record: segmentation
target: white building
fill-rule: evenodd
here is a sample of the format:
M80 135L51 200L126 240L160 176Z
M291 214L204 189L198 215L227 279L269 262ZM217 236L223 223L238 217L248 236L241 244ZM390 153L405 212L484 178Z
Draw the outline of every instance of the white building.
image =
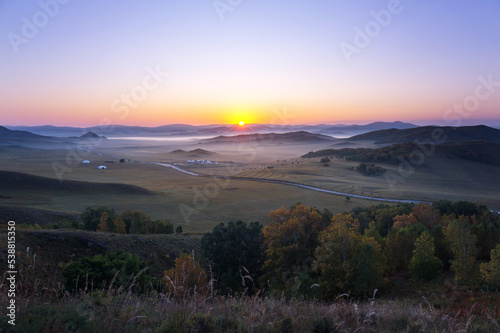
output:
M97 168L101 170L107 169L107 167L103 165L102 165Z
M89 160L85 160L80 163L84 164L90 164L90 161Z

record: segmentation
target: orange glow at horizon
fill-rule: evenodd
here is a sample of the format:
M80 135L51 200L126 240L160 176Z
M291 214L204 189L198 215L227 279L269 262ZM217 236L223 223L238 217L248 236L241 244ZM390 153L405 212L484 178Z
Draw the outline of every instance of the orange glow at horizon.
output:
M244 126L245 124L245 122L243 121L241 121L237 124L240 126Z

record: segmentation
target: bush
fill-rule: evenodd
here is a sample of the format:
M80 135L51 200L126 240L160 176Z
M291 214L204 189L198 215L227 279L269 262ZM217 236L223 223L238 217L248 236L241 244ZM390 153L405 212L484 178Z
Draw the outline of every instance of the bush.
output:
M384 167L377 166L374 164L372 164L360 163L358 167L357 166L357 171L367 176L376 176L385 173L386 169L382 168Z
M146 263L140 259L137 255L134 255L120 251L111 251L100 255L84 257L77 261L69 263L63 270L62 274L65 280L65 285L68 290L77 290L85 288L91 289L92 285L94 289L98 289L102 287L107 287L113 281L114 286L118 286L129 287L133 282L143 288L152 279L147 271L143 271L146 267ZM142 271L141 275L137 275Z

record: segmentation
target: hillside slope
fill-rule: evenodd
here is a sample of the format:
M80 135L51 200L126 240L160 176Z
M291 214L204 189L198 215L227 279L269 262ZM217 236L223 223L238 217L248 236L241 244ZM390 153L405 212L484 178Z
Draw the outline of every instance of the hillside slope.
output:
M292 142L299 143L326 142L331 141L335 141L336 139L329 136L324 135L320 134L315 134L305 131L297 131L299 132L294 132L275 134L277 133L261 134L260 133L254 134L245 134L233 136L220 136L210 139L204 141L204 143L225 143L243 142L274 143Z
M373 141L378 144L397 143L413 142L417 140L423 141L424 140L433 138L433 131L438 130L444 133L439 137L446 138L444 144L449 144L464 143L474 141L482 141L500 143L500 130L483 125L477 126L451 127L424 126L416 128L404 129L391 129L375 131L364 134L354 136L348 139L351 141Z

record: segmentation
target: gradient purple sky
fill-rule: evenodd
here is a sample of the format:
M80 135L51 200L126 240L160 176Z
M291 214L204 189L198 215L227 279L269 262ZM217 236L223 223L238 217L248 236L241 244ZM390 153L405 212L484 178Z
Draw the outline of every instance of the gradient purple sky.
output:
M274 117L273 109L286 108L291 116L287 121L291 123L360 123L401 120L422 124L455 124L458 118L463 124L482 123L492 125L500 125L500 84L490 91L480 86L479 76L500 83L500 0L391 1L307 0L277 0L259 1L243 0L220 17L211 0L82 1L73 0L61 5L55 0L29 1L0 1L0 125L56 125L85 126L98 125L104 118L115 124L154 126L175 123L203 124L222 123L270 123ZM387 10L394 2L399 4L389 22L373 33L368 46L360 47L349 63L341 50L342 43L355 45L356 26L362 29L374 19L372 11ZM123 95L140 92L145 79L151 87L143 99L126 103L122 101ZM159 84L149 81L147 67L170 73ZM469 111L447 111L465 102L472 103ZM476 90L489 95L474 106ZM26 28L26 23L40 25L35 33ZM52 15L42 13L45 6Z

